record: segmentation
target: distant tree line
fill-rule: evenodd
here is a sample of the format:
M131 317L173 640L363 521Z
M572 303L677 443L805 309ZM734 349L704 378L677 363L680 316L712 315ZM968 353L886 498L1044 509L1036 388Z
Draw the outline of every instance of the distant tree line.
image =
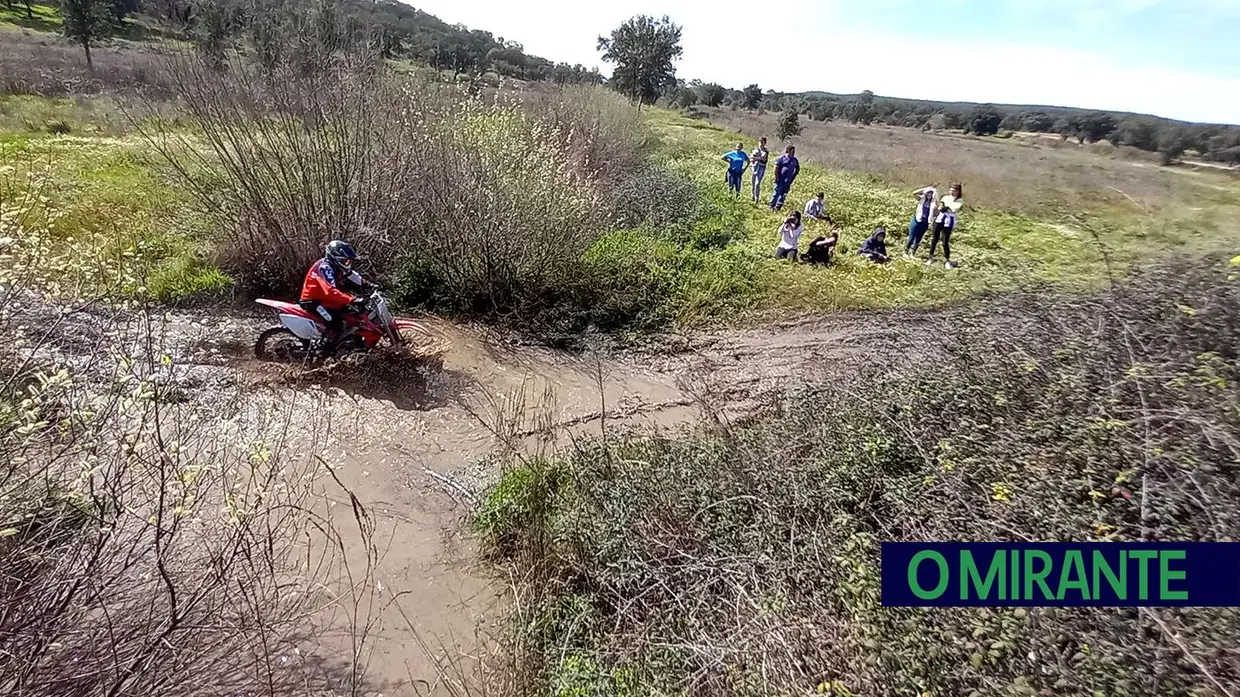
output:
M1160 153L1164 162L1170 162L1191 150L1205 160L1234 165L1240 164L1240 126L1185 123L1159 117L1057 107L1027 107L946 103L876 96L868 90L856 95L763 92L756 84L740 90L694 80L678 83L661 96L668 105L685 108L697 105L784 113L790 110L816 121L836 120L865 125L878 124L913 128L959 130L980 135L993 135L1007 130L1055 134L1082 143L1104 142Z
M210 53L218 54L242 40L277 41L277 28L288 14L305 14L331 18L330 23L348 34L365 37L385 58L406 59L458 73L477 75L492 72L504 77L534 81L553 81L557 83L603 83L603 76L595 69L551 61L527 54L521 44L487 32L449 24L397 0L56 0L66 18L65 34L82 44L89 53L89 46L114 34L115 27L130 15L141 14L156 18L164 25L193 39Z

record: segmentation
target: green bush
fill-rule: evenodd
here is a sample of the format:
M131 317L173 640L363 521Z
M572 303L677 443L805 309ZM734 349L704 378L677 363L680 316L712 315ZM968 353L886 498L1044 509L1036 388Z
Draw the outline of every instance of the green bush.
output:
M679 237L687 236L694 221L698 219L702 205L701 193L692 180L668 168L651 165L626 178L614 189L613 196L614 220L620 228L635 228L644 226Z

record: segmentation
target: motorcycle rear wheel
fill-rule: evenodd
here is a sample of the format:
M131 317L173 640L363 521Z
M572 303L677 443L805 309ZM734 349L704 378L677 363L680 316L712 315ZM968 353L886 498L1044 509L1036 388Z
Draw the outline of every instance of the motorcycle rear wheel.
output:
M255 356L260 360L289 361L305 361L311 357L311 346L309 341L298 337L285 326L269 328L261 333L255 343Z

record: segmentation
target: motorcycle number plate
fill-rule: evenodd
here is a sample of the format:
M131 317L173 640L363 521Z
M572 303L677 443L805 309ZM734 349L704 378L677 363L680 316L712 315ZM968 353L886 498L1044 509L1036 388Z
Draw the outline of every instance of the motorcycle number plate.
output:
M321 332L317 324L311 320L291 314L280 314L280 320L282 325L289 329L294 335L303 340L312 340L321 337Z

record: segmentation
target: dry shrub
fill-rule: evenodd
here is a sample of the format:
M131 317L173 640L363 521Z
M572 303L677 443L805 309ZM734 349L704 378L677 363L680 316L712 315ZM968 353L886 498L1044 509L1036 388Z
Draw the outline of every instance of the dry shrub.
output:
M562 87L556 90L526 91L520 94L531 114L537 119L547 122L565 138L576 168L608 189L623 181L643 166L655 146L655 138L638 116L636 106L614 91L588 85Z
M524 105L502 96L485 99L424 77L397 74L361 53L329 52L308 72L299 62L258 68L236 59L221 72L190 56L178 60L172 74L199 135L191 139L172 133L151 134L219 222L225 263L252 291L293 293L305 270L330 238L347 238L369 256L370 273L389 278L399 276L405 300L444 310L529 317L581 287L581 254L607 227L601 196L608 182L624 177L645 154L646 136L637 119L600 92L571 88Z
M163 56L151 47L135 48L130 45L100 46L92 49L94 71L87 68L81 47L57 36L44 34L31 35L23 32L4 32L0 45L0 94L29 94L50 97L59 97L106 92L139 91L158 96L168 96L169 86L162 71Z
M1240 286L1234 269L1194 260L1139 276L1111 294L1086 300L1032 292L945 317L925 340L906 340L770 404L767 415L696 438L626 436L578 449L557 462L534 460L505 478L486 500L480 526L515 583L511 672L525 693L592 694L996 694L1219 695L1240 687L1240 614L1233 609L897 609L880 607L879 541L1233 540L1240 536L1240 369Z
M108 308L107 284L123 284L129 271L120 260L98 260L67 244L53 243L49 228L56 218L40 188L46 181L6 165L0 171L0 327L9 339L0 348L0 648L0 693L28 696L286 694L362 690L365 639L373 613L364 600L345 610L346 618L330 627L354 647L327 659L310 652L324 637L319 610L330 601L325 592L344 575L344 538L323 514L318 481L328 473L313 459L292 457L281 448L290 425L279 408L229 434L212 406L190 407L174 381L179 368L158 339L162 329L145 312ZM352 598L366 597L372 566L353 569ZM364 508L354 507L362 533L349 544L371 547ZM83 287L105 295L83 298Z

